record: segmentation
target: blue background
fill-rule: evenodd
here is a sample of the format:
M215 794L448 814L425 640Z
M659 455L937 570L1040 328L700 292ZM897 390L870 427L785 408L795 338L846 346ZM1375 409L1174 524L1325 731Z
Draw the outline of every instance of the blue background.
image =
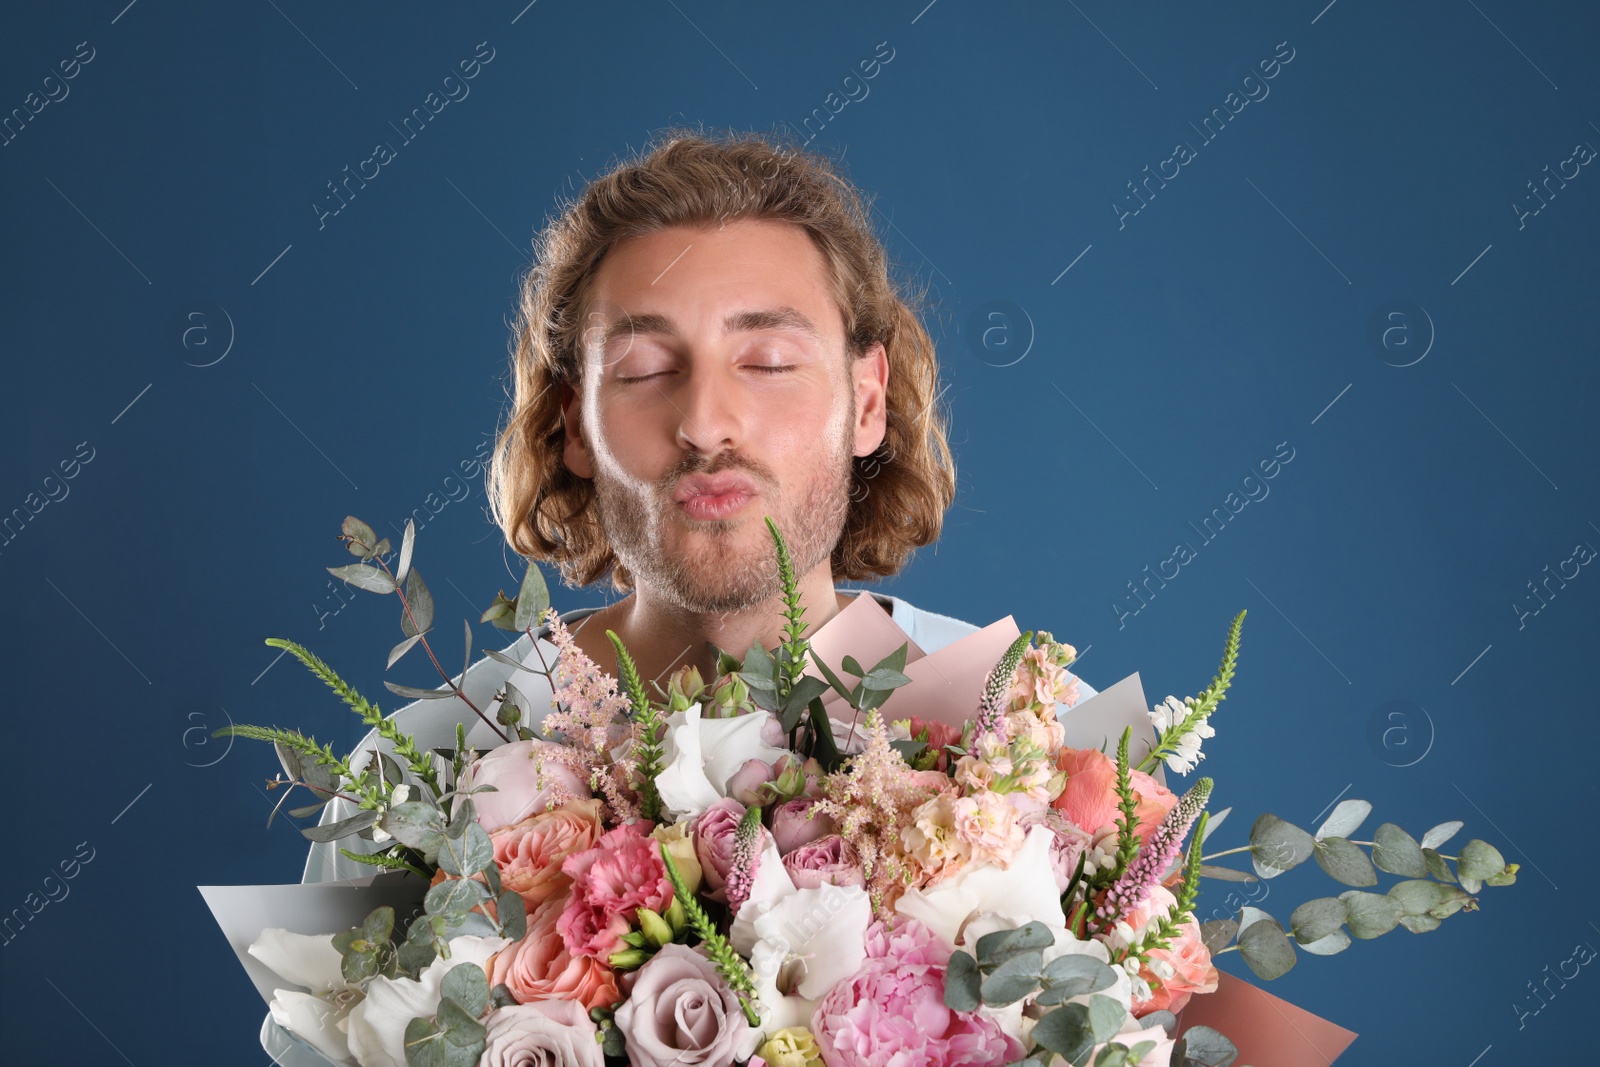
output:
M1523 866L1520 880L1426 936L1397 931L1328 959L1307 956L1270 990L1362 1034L1340 1064L1529 1062L1575 1049L1600 980L1584 971L1540 1008L1528 993L1582 943L1600 945L1585 889L1593 876L1590 661L1600 581L1588 565L1539 604L1528 588L1599 537L1593 312L1600 174L1587 164L1535 214L1529 183L1600 138L1595 15L1573 3L1106 4L578 3L339 6L284 0L239 6L116 1L14 10L0 44L0 113L10 114L87 40L94 58L0 149L6 289L0 513L64 492L0 545L11 818L0 909L17 908L84 841L95 857L0 953L8 1052L66 1062L266 1062L255 1043L262 1009L193 886L298 880L307 845L287 819L264 829L271 749L208 739L226 721L290 723L345 746L361 734L354 716L264 637L301 639L377 700L394 602L332 590L324 567L348 561L334 536L348 511L392 535L412 513L442 620L477 613L521 572L485 513L482 480L447 481L489 441L505 404L507 326L533 234L558 202L665 126L796 127L886 41L894 56L814 138L873 197L879 230L904 276L932 286L925 319L940 344L960 486L942 540L881 589L979 624L1006 614L1078 645L1083 677L1101 688L1138 669L1152 701L1206 685L1233 613L1247 608L1240 668L1203 766L1235 813L1212 844L1233 847L1263 810L1311 828L1335 798L1364 798L1415 835L1454 817ZM482 42L494 58L410 144L391 129ZM1281 45L1294 56L1208 144L1196 126ZM1249 892L1275 916L1340 887L1310 865ZM336 216L312 207L382 139L402 147ZM1128 187L1182 140L1196 155L1134 215ZM1192 528L1236 491L1266 487L1208 543ZM1131 593L1183 540L1197 553L1169 582ZM1283 442L1294 456L1267 482L1242 481ZM563 611L611 597L554 587ZM1231 908L1222 884L1202 900L1203 915ZM73 479L46 483L85 441ZM414 656L400 681L436 684ZM477 648L504 645L501 632L477 626Z

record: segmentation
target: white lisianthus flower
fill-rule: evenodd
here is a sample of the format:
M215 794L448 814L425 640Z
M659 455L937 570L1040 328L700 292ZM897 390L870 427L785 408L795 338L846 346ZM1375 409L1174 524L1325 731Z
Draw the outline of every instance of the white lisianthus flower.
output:
M344 1020L361 996L360 991L349 987L341 972L342 956L332 944L333 935L303 935L280 928L268 928L246 950L284 980L310 992L275 988L268 1008L274 1022L307 1042L330 1061L343 1067L354 1067L356 1062L350 1051L343 1027Z
M363 1067L407 1067L404 1042L405 1029L413 1018L434 1016L441 999L440 986L446 972L460 964L471 963L486 969L491 956L512 942L504 937L459 936L449 941L451 957L436 959L421 971L419 979L375 977L367 981L365 998L350 1011L347 1021L349 1051Z
M762 740L762 729L770 717L765 711L724 718L703 718L700 703L667 717L668 729L662 744L664 768L655 780L664 807L675 817L697 816L727 795L727 781L751 758L770 763L789 753Z
M872 921L870 898L862 887L825 884L817 888L796 890L762 910L752 923L755 942L747 954L755 975L763 1039L784 1028L810 1026L817 1003L836 983L854 976L865 960L865 934Z

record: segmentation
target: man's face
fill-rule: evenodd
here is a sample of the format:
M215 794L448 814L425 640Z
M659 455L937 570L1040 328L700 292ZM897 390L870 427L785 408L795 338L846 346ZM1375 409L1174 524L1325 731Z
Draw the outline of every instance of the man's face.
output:
M621 242L605 256L592 283L582 343L582 394L565 397L567 467L595 483L600 519L618 557L631 571L636 584L688 612L718 614L745 610L779 593L775 551L763 517L770 514L786 541L799 576L828 560L847 516L852 456L869 454L883 441L887 363L880 345L859 361L847 358L842 317L828 285L825 261L804 231L791 224L743 220L715 230L675 228ZM748 478L752 496L738 497L682 503L687 478L729 472Z

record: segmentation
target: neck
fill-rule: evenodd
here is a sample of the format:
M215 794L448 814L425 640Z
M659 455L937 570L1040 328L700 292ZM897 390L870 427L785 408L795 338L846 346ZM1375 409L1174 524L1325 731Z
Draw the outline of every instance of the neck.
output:
M709 614L686 611L642 586L620 601L596 611L573 625L574 637L579 647L607 673L620 678L614 650L604 631L616 632L649 690L652 679L664 688L669 675L693 665L707 683L715 678L718 648L741 660L754 643L771 652L784 640L785 603L781 595L739 611ZM849 603L851 599L836 592L828 560L796 582L806 634L815 633Z

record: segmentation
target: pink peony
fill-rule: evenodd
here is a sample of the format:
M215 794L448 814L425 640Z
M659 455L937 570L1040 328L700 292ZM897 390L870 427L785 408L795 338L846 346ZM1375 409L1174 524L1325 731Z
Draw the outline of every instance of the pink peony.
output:
M826 883L836 886L864 886L865 879L856 850L848 841L835 833L801 845L782 856L782 864L797 889L815 889Z
M906 919L889 930L879 921L866 931L867 959L854 977L835 984L819 1002L811 1021L811 1030L827 1064L869 1067L988 1065L1021 1059L1024 1047L993 1020L979 1013L955 1012L944 1005L944 981L951 948L916 920Z
M604 834L593 849L568 857L562 864L562 872L572 879L572 889L557 923L565 947L574 956L598 957L605 960L625 946L620 938L635 926L639 907L647 907L659 913L665 912L673 900L673 892L660 856L658 842L640 831L638 822L629 822Z
M780 855L786 855L800 846L837 832L837 825L831 817L822 813L810 813L815 802L813 798L802 797L781 804L773 809L771 831Z
M529 917L525 936L495 954L486 970L490 986L505 984L519 1003L549 1000L568 1000L581 1004L585 1010L597 1007L609 1008L621 998L614 973L606 962L592 957L574 957L568 951L557 926L563 910L563 901L553 900L540 905Z
M555 805L573 799L588 799L590 791L571 769L550 759L550 753L561 747L549 742L528 740L513 742L494 749L481 756L463 772L462 790L482 785L493 785L495 790L472 794L472 799L480 826L490 832L518 823Z
M519 893L529 913L548 900L565 897L572 880L560 869L564 860L593 846L604 831L600 816L600 800L590 799L573 801L490 834L496 863L505 889Z
M738 800L726 796L708 808L696 819L694 830L695 852L701 866L708 899L726 903L725 884L732 861L732 853L738 827L747 810Z

